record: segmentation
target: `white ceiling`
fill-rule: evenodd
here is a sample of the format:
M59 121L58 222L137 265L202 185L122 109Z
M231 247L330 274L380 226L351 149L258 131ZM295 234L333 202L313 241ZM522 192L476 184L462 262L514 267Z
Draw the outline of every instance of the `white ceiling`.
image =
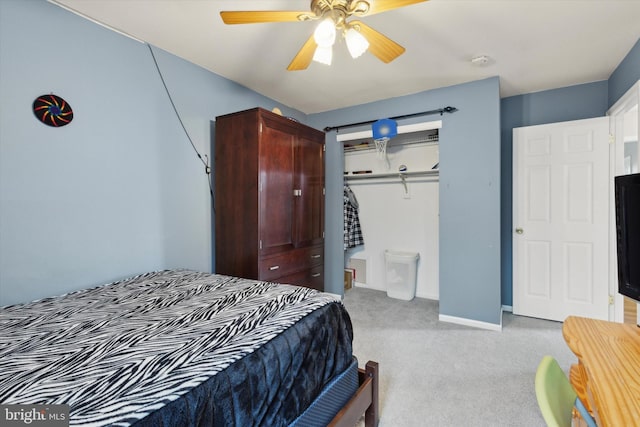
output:
M308 10L310 1L295 0L56 0L62 4L93 19L165 50L306 114L316 113L496 76L500 77L501 97L511 96L607 79L640 37L640 0L433 0L359 19L406 48L406 52L391 63L385 64L369 53L352 60L343 42L335 44L333 65L327 66L313 62L305 71L286 71L287 66L315 27L316 22L306 22L224 25L219 15L219 11L248 10ZM477 55L487 55L492 59L484 66L473 65L470 60Z

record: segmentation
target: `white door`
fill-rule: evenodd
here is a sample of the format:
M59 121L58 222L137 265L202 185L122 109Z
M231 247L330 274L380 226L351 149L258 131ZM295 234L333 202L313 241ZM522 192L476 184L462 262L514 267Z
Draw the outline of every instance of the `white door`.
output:
M609 156L608 117L590 119L513 129L513 314L563 321L569 314L607 320L609 316L609 233Z

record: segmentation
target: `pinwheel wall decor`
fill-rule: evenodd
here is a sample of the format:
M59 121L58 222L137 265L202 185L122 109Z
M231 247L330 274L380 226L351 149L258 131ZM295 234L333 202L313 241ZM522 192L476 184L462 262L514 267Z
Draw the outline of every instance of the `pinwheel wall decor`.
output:
M43 123L49 126L56 127L64 126L70 123L73 118L73 111L69 103L59 96L51 94L38 96L33 103L33 111L36 117Z

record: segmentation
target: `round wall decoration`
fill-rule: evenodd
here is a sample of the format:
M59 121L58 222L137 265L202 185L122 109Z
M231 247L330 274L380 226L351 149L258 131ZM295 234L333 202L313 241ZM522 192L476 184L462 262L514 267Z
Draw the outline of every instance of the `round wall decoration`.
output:
M37 97L33 104L33 111L36 117L44 124L54 127L59 127L69 124L73 118L73 112L71 106L65 100L58 96L52 94L48 94Z

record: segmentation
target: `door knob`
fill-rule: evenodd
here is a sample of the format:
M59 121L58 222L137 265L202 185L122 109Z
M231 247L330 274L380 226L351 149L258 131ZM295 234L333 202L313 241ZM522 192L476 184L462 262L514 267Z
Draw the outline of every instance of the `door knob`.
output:
M515 229L515 232L518 234L523 234L523 232L524 232L522 228L519 227Z

